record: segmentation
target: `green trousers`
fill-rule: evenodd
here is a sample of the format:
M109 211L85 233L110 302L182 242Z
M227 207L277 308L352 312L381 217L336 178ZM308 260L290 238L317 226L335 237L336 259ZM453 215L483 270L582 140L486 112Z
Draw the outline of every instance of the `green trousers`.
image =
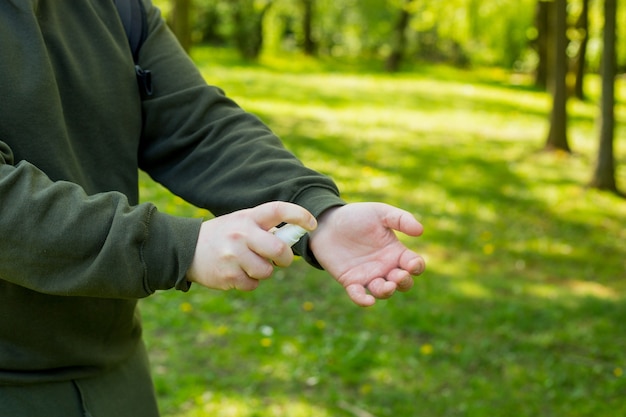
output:
M159 416L147 355L144 345L140 344L135 354L126 362L114 369L97 377L70 381L19 386L0 386L0 417L155 417Z

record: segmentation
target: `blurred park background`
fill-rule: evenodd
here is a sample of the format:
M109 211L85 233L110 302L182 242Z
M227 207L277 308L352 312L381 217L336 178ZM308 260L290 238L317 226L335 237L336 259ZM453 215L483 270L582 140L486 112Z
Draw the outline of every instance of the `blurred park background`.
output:
M626 4L610 0L447 0L162 0L157 3L209 83L220 86L244 108L262 118L284 141L286 146L310 166L335 178L348 201L383 201L411 210L426 227L422 238L403 240L427 259L427 270L411 291L365 309L353 306L338 283L299 260L251 293L209 291L194 286L189 293L162 292L142 301L141 306L162 413L166 417L202 417L206 416L373 417L626 416L626 201L619 189L626 190L626 26ZM210 218L209 212L192 207L143 176L141 195L167 213Z

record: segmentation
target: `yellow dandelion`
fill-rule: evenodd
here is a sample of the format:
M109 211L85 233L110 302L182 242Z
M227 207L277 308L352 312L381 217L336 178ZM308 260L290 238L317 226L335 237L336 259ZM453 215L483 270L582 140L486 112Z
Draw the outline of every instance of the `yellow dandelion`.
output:
M271 338L267 337L263 338L262 338L260 342L261 346L267 348L271 346L272 346L273 342Z
M619 378L623 376L623 369L620 367L616 367L613 371L614 376Z
M483 246L483 252L485 255L489 255L493 254L495 250L495 246L492 244L487 244Z
M306 302L304 302L302 306L303 310L309 312L313 310L314 309L314 305L312 302L308 301Z
M183 302L180 306L181 311L184 313L189 313L193 310L193 306L188 302Z
M420 353L425 356L431 355L433 353L434 349L432 345L427 343L428 344L423 344L420 348Z
M320 330L323 330L326 326L326 325L325 321L321 320L317 320L315 323L315 327Z

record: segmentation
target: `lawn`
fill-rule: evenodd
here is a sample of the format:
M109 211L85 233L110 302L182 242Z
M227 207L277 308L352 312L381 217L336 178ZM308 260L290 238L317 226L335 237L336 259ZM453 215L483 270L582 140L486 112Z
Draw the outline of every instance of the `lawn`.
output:
M140 303L163 417L277 417L390 417L607 416L626 415L626 200L587 188L596 152L597 79L589 79L590 102L570 101L569 137L575 155L541 152L548 126L549 96L530 87L526 77L495 70L462 71L438 66L416 67L414 71L392 75L348 65L336 66L309 59L264 59L258 66L239 63L229 52L199 47L192 54L208 81L222 87L246 109L258 115L282 137L287 147L313 168L333 176L348 201L384 201L412 211L426 227L424 237L405 241L427 259L427 272L416 280L413 290L366 309L353 306L340 287L325 274L297 261L252 293L207 291L195 285L189 293L161 292ZM155 202L162 211L185 216L208 216L207 212L193 208L143 177L143 199ZM626 188L626 84L620 80L617 136L618 184Z

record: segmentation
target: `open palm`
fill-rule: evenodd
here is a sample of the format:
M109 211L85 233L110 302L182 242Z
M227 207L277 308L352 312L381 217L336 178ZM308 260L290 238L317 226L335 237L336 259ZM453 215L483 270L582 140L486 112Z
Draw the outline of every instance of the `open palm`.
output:
M358 305L367 306L374 304L376 298L382 299L390 297L396 290L403 291L409 290L413 284L412 276L421 274L425 267L423 258L406 247L397 237L394 230L412 236L420 236L424 230L422 226L409 212L381 203L355 203L328 210L319 218L319 226L311 235L310 247L322 267L343 285L351 299Z

